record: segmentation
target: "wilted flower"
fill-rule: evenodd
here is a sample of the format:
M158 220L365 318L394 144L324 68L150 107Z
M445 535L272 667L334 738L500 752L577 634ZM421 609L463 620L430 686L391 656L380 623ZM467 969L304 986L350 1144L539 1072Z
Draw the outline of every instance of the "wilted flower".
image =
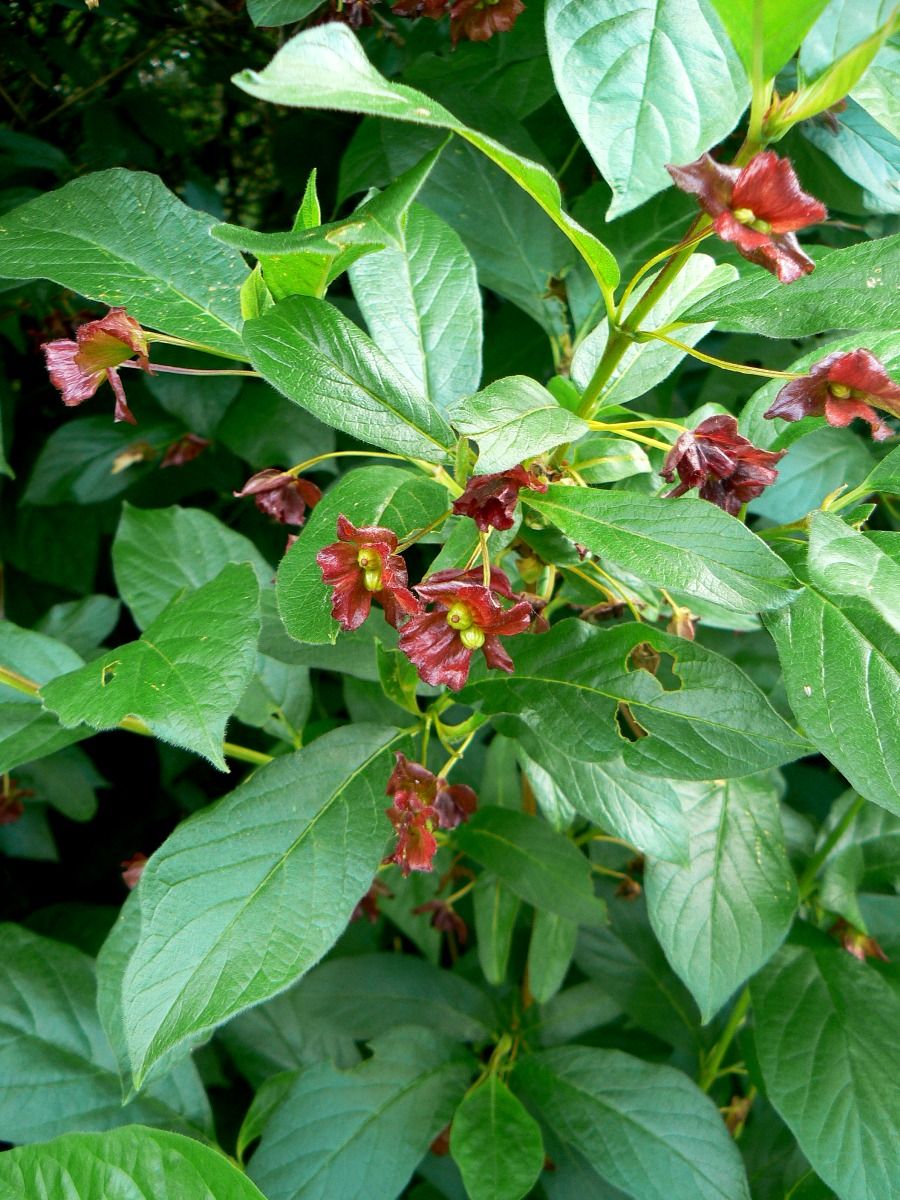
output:
M238 498L252 495L259 510L280 523L300 527L305 523L307 508L312 509L321 500L321 490L312 482L275 468L267 468L255 474L246 482L241 490L233 493Z
M756 447L738 432L737 422L733 416L722 414L706 418L693 430L686 430L668 453L661 472L663 478L671 482L676 472L681 482L668 493L668 497L677 497L698 486L700 496L732 514L737 514L744 503L759 496L763 490L774 482L778 474L774 467L785 452L770 452Z
M789 382L779 392L774 402L764 415L769 419L777 417L793 422L809 415L824 415L830 426L847 427L857 417L870 425L873 439L884 440L892 435L892 431L873 409L878 408L900 418L900 386L892 380L879 360L868 349L859 349L849 352L833 352L812 366L807 375Z
M433 611L412 616L401 632L398 646L418 668L420 677L427 683L446 686L455 691L463 687L467 679L473 652L480 648L489 666L512 673L513 664L498 637L515 635L528 629L532 618L532 606L527 600L520 600L507 610L497 601L496 594L509 598L513 595L508 578L495 568L491 573L491 587L475 582L481 572L448 570L437 572L414 590L423 601L434 606Z
M46 342L42 347L51 382L60 390L64 405L76 406L93 396L105 379L111 384L116 399L114 420L137 424L127 404L124 389L117 368L136 356L136 362L143 370L150 371L147 338L139 323L122 308L111 308L103 318L85 323L78 328L75 339L59 339Z
M380 914L379 903L380 899L392 897L393 893L382 881L376 878L368 890L357 903L350 917L350 921L354 922L365 917L371 925L376 923Z
M506 530L512 527L519 491L524 488L539 492L547 492L547 482L520 465L500 473L470 477L463 493L453 504L453 513L468 516L474 520L479 529L486 532L490 528Z
M497 33L508 32L513 28L518 17L526 8L521 0L457 0L450 10L451 18L451 36L454 46L462 37L472 41L487 41Z
M182 466L194 460L211 445L211 441L194 433L188 432L183 435L168 447L160 465L163 468Z
M121 863L122 872L122 878L129 889L134 889L139 882L142 876L144 868L148 860L148 856L140 852L136 852L130 859L126 860Z
M846 951L863 963L866 958L875 958L884 962L890 962L889 957L875 938L862 932L848 923L845 919L840 918L832 928L831 932L838 940Z
M421 605L409 589L406 565L402 557L394 553L398 543L397 535L385 527L356 527L341 514L337 521L338 542L325 547L316 555L324 583L333 588L332 614L345 630L351 631L359 627L369 615L373 595L381 603L388 621L397 628L402 615L420 613Z
M772 150L759 153L742 169L719 164L707 154L687 166L667 165L667 169L680 190L697 196L700 205L714 220L714 231L725 240L734 243L743 257L766 268L782 282L789 283L812 271L815 263L803 252L794 232L824 220L828 214L823 204L803 191L789 159L781 159Z
M436 776L421 764L409 761L403 753L397 752L395 767L387 783L386 794L393 798L393 806L386 811L399 836L395 850L387 861L397 863L406 875L412 870L431 871L437 844L433 834L435 828L453 828L467 819L477 808L477 798L473 790L465 785L449 785L445 779Z
M420 915L431 912L430 926L440 931L455 935L461 946L465 944L468 938L468 929L465 922L449 903L441 899L432 899L412 909L413 915Z

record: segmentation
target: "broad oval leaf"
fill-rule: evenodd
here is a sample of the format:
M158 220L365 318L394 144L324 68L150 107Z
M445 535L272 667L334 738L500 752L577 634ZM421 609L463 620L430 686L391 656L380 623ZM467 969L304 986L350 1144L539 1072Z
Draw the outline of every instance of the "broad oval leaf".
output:
M602 287L615 287L619 277L615 260L601 241L580 226L562 210L559 185L544 167L511 151L493 139L464 125L447 109L414 88L390 82L370 64L357 38L345 25L331 24L304 31L290 40L262 72L244 71L233 78L237 87L262 100L299 107L331 109L384 117L451 130L480 150L507 173L537 202L583 255Z
M457 403L447 415L460 432L476 441L478 448L478 473L483 474L503 471L529 458L581 437L590 430L586 422L560 405L550 392L540 384L526 376L511 376L496 381L481 391Z
M474 859L504 882L520 898L537 908L553 912L579 923L592 924L602 923L605 909L602 901L594 896L589 862L568 838L552 829L546 822L521 812L490 806L482 809L455 831L454 842L457 848Z
M275 760L222 800L180 825L150 860L141 879L141 935L125 974L123 989L125 1027L135 1080L139 1086L149 1067L169 1048L212 1029L240 1011L283 990L318 961L343 930L357 901L367 890L382 855L390 828L384 816L384 788L396 750L410 751L408 735L396 730L359 724L329 732L298 753Z
M98 1017L96 1002L97 986L93 961L79 950L10 924L0 926L0 951L3 957L5 986L0 997L0 1069L4 1083L0 1095L0 1136L7 1142L32 1143L74 1131L99 1131L135 1122L175 1128L202 1139L212 1131L208 1100L192 1063L181 1063L177 1074L155 1081L143 1095L125 1104L120 1074Z
M672 184L664 165L689 163L732 132L750 95L741 65L707 0L613 0L601 6L589 0L550 0L546 15L547 42L557 88L577 130L615 195L607 217L627 212Z
M672 501L636 493L550 485L546 494L523 493L522 499L573 540L652 583L722 605L733 612L748 613L782 606L790 600L797 583L781 559L743 524L706 501L685 497Z
M512 943L512 939L521 905L519 896L497 877L489 873L483 873L476 882L472 895L472 899L478 959L485 979L493 986L500 986L505 982Z
M900 1024L900 997L872 966L861 963L832 942L810 931L809 945L786 945L751 984L754 1019L754 1042L769 1099L792 1130L814 1170L845 1200L893 1200L900 1175L900 1059L896 1034Z
M0 1189L4 1200L27 1196L29 1200L99 1200L100 1196L123 1200L143 1200L177 1196L178 1200L265 1200L253 1183L220 1151L178 1134L133 1125L106 1134L71 1134L42 1145L9 1150L0 1157Z
M749 1190L741 1158L715 1106L684 1073L667 1066L647 1063L618 1051L574 1046L543 1050L517 1064L512 1080L520 1093L563 1141L577 1151L599 1175L637 1200L749 1200Z
M686 321L716 321L720 330L752 332L780 338L803 336L829 329L896 330L896 297L900 282L900 234L819 253L812 273L786 286L765 271L751 272L688 308L681 316Z
M303 1071L264 1127L262 1140L250 1163L249 1173L270 1200L393 1200L403 1189L432 1140L448 1122L466 1086L474 1064L456 1045L432 1031L419 1028L400 1028L373 1044L373 1056L350 1070L339 1071L330 1063L322 1063Z
M680 787L689 829L691 854L689 865L681 868L651 858L644 874L650 921L670 962L697 1000L704 1022L709 1021L740 985L768 960L790 929L797 903L796 881L787 856L779 812L778 794L771 779L761 776Z
M521 1103L495 1073L490 1073L486 1080L466 1095L456 1110L451 1127L450 1151L459 1167L469 1200L520 1200L529 1193L542 1171L545 1154L540 1128Z
M353 292L374 341L386 356L442 413L457 400L477 390L481 378L482 305L474 263L458 234L427 208L415 203L408 214L400 245L362 258L349 270Z
M898 600L900 593L900 568L871 540L853 531L836 516L818 512L812 516L809 556L809 580L800 599L782 612L766 615L766 625L776 642L791 706L810 741L828 757L861 795L900 816L900 750L895 733L900 712L900 652Z
M574 922L545 911L536 911L529 944L527 965L529 990L538 1004L545 1004L560 990L570 966L576 945L578 927Z
M249 564L227 565L214 580L193 592L173 600L137 641L110 650L91 663L46 685L40 693L45 704L67 728L85 724L99 730L114 728L128 716L141 719L156 736L201 755L223 770L227 770L222 749L227 720L236 708L250 680L256 661L256 644L259 633L258 584Z
M486 714L510 713L527 723L531 736L567 748L568 755L580 761L598 761L621 754L630 769L669 778L706 779L717 776L740 776L797 758L806 745L773 709L754 683L733 663L699 645L642 624L631 623L605 631L574 619L555 624L547 633L513 644L515 672L509 675L493 672L465 689L464 700L481 702ZM642 644L673 660L670 675L660 678L635 664L630 656ZM624 703L644 735L628 742L616 722L617 708Z
M455 442L454 434L435 408L404 377L361 330L327 301L307 296L291 296L244 326L245 344L254 367L280 392L326 423L363 441L402 454L439 463L447 458Z
M282 561L277 576L278 607L288 633L298 641L306 643L335 643L340 627L331 615L331 589L324 584L316 558L318 551L337 540L336 523L341 513L357 526L382 525L392 529L401 538L432 523L449 509L450 501L446 488L424 476L393 467L375 466L352 471L340 479L316 507L297 541Z
M4 215L0 223L0 254L5 275L26 279L47 278L93 300L113 306L123 306L143 324L239 358L243 357L239 290L248 272L239 252L213 242L208 233L215 219L180 202L155 175L116 168L83 176Z

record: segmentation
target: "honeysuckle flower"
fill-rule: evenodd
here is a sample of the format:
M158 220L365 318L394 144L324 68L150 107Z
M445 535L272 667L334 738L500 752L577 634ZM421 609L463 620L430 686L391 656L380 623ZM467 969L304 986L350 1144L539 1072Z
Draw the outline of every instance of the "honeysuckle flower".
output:
M104 381L109 381L115 396L114 420L136 424L136 420L128 407L123 386L117 368L132 358L144 371L151 371L148 358L149 349L145 333L138 322L127 314L125 308L111 308L104 317L81 325L77 330L75 339L57 339L44 343L42 347L50 380L60 391L64 405L76 406L93 396Z
M333 589L332 614L344 630L351 631L359 627L369 615L373 597L378 599L390 624L398 628L402 615L421 613L421 605L408 587L407 567L401 555L394 554L398 541L396 534L386 527L355 527L343 514L337 520L338 542L329 545L318 552L316 560L321 570L323 581Z
M815 264L804 252L794 235L796 231L824 220L828 214L823 204L803 191L789 159L780 159L772 150L759 153L743 169L719 164L708 153L686 166L666 165L678 189L696 196L701 206L713 220L714 231L725 240L733 243L743 257L766 268L787 284L814 270Z
M514 664L498 639L502 636L511 636L525 631L531 625L532 607L526 600L519 600L510 608L504 608L496 598L497 594L509 598L513 595L508 578L495 568L491 576L491 588L475 582L472 577L477 572L440 571L414 589L420 599L433 607L432 611L410 617L400 634L399 647L418 668L420 678L433 685L444 685L455 691L460 690L467 680L472 656L476 650L481 650L489 667L511 672Z
M188 431L167 448L161 463L161 468L176 467L184 465L194 460L212 444L210 440Z
M847 427L856 417L870 424L873 439L880 441L892 436L892 430L878 415L874 409L878 408L900 418L900 385L893 381L882 364L869 350L861 348L850 352L834 352L814 364L807 375L789 382L778 393L774 402L764 415L768 419L777 417L789 421L795 421L810 415L824 415L829 424L836 427Z
M241 490L233 493L238 498L252 495L258 510L284 524L299 527L305 523L307 508L312 509L321 500L321 490L311 481L274 468L267 468L255 474L246 482Z
M526 8L521 0L457 0L450 9L451 21L451 38L454 45L463 38L473 41L487 41L497 33L508 32L513 28L518 17Z
M395 766L386 786L386 795L396 798L404 797L434 810L434 818L440 827L446 829L455 828L477 810L477 795L468 785L450 785L444 778L436 776L421 764L409 760L400 751L395 756Z
M405 877L412 871L429 872L433 870L433 859L437 849L437 843L432 830L437 826L437 816L434 809L421 803L416 797L405 794L396 797L393 805L386 812L397 833L397 841L394 851L385 861L399 865Z
M463 493L453 504L453 513L467 516L474 520L479 529L485 532L490 528L506 530L512 527L519 491L524 488L539 492L547 492L547 482L520 465L504 472L470 477Z
M680 482L666 496L677 497L698 486L699 495L733 515L738 513L743 504L759 496L764 489L776 480L778 473L773 467L786 452L770 452L756 447L739 433L735 417L725 414L718 414L704 420L693 430L685 430L668 453L661 472L662 477L671 482L677 472Z
M132 890L136 887L142 876L144 868L148 860L148 856L138 851L130 858L121 863L121 870L122 878L127 887Z

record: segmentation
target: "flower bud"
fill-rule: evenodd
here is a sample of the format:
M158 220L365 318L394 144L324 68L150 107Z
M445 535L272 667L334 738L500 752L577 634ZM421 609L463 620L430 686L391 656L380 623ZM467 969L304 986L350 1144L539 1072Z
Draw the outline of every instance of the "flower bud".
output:
M372 592L377 592L381 590L382 584L382 573L380 567L375 569L368 569L364 571L364 586L367 591Z
M460 640L465 647L470 650L476 650L481 648L485 641L485 632L476 626L472 625L461 630L460 635Z
M469 630L473 623L472 615L467 605L461 602L454 602L447 611L446 622L455 629L461 631Z
M738 208L733 211L734 218L740 223L744 225L751 225L756 219L755 214L750 208Z

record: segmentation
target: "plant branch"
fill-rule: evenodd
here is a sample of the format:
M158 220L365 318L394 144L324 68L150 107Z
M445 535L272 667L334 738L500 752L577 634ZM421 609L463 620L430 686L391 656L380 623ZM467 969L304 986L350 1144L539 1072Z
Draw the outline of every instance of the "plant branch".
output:
M800 902L805 901L814 889L818 873L843 835L852 824L866 802L862 797L857 795L843 816L808 862L798 881L798 890Z
M699 1085L703 1091L708 1091L718 1077L720 1068L730 1045L745 1020L751 1001L749 986L745 986L734 1006L721 1036L705 1058L701 1067Z

